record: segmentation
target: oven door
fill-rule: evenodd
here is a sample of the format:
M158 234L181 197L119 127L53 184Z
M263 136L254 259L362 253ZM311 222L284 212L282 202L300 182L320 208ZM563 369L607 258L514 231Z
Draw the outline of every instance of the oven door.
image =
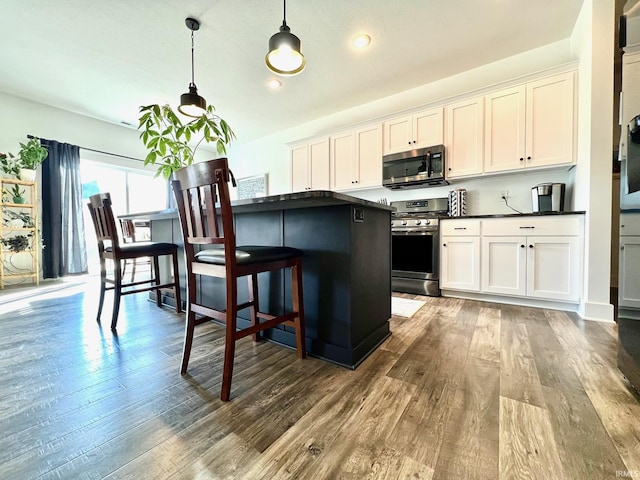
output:
M392 231L392 276L425 280L438 280L439 274L439 242L437 229L432 229L428 230Z

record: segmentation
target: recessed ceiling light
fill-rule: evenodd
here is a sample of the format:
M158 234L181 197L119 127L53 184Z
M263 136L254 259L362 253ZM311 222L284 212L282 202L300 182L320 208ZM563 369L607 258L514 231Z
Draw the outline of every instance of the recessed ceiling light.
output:
M354 36L351 43L354 47L359 48L364 48L368 46L371 42L371 38L369 35L363 34L357 34L359 35Z
M282 83L280 80L276 79L271 79L270 81L269 79L268 85L270 88L275 89L282 87Z

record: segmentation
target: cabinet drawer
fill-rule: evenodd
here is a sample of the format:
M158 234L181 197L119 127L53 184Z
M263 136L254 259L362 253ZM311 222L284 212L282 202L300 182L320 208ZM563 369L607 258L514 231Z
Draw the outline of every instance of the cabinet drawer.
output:
M440 231L442 236L480 236L480 220L472 219L447 219L442 221L441 222L441 227Z
M482 221L482 232L484 236L545 236L549 235L558 236L569 236L580 235L582 230L581 224L582 218L578 215L564 215L562 216L536 217L532 216L526 216L514 218L504 218L486 219Z
M620 216L620 235L632 235L636 236L640 235L640 213L622 213Z

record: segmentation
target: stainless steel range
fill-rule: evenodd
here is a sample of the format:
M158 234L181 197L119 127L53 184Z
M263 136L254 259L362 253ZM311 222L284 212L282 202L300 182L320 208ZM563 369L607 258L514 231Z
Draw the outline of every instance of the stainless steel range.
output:
M434 296L440 296L439 279L439 217L448 216L448 198L443 198L390 202L397 209L392 214L392 291L401 292Z

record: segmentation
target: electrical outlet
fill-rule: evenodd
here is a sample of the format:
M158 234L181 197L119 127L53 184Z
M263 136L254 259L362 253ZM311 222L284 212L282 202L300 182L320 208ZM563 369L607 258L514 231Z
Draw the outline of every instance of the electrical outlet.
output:
M501 192L501 199L507 200L508 198L508 191L506 190L502 191Z

